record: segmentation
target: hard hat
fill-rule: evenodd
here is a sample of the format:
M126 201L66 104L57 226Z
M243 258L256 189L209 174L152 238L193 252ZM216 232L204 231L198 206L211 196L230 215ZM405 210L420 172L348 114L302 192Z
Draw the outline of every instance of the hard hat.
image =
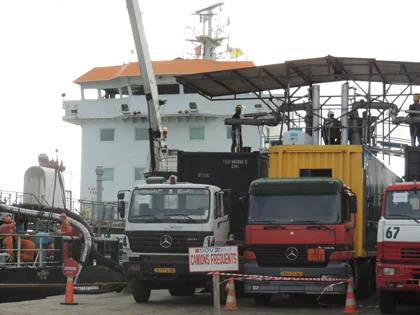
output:
M235 111L240 111L244 108L246 107L242 105L238 105L235 107Z
M333 111L329 111L328 114L328 116L334 115L334 112Z
M10 217L7 217L3 220L7 223L10 223L12 221Z
M420 94L415 94L414 96L414 100L417 101L419 101L420 99Z
M25 233L24 236L25 238L30 236L30 234L29 233Z
M67 215L65 213L61 213L60 216L62 218L67 218Z

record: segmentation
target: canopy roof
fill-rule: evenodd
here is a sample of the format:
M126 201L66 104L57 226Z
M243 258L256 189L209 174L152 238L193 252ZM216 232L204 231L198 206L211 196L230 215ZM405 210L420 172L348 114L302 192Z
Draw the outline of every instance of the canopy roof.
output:
M290 61L277 64L250 67L176 76L178 82L196 89L200 93L209 98L214 97L265 91L291 88L316 84L351 80L377 82L389 84L420 85L420 63L397 61L384 61L371 58L358 58L334 57L329 55L325 57Z

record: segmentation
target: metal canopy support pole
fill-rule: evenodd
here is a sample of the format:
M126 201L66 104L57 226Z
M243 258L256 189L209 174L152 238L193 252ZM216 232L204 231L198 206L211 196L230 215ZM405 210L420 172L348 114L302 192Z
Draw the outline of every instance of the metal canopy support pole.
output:
M341 144L343 145L347 145L348 143L348 134L349 130L348 125L348 117L349 97L349 85L347 82L342 85L341 107L341 123L342 127L341 134Z
M319 117L320 95L320 86L318 85L313 85L312 88L312 101L313 121L313 130L312 134L313 144L315 145L319 145L319 139L320 121Z
M95 172L97 176L97 199L97 210L102 209L103 212L104 210L102 206L101 207L102 201L102 196L103 178L104 170L102 166L97 166L95 170ZM100 236L100 228L101 222L99 222L98 227L98 236ZM98 219L100 216L100 212L98 215Z

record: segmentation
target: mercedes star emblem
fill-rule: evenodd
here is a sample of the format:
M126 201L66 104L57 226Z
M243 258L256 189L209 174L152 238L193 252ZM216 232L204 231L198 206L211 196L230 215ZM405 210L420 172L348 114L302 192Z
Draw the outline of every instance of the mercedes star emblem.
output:
M162 235L160 239L160 243L161 247L165 248L169 248L172 244L172 238L168 235Z
M298 250L294 247L289 247L288 249L287 247L286 253L286 255L285 253L287 259L290 260L296 260L298 257Z

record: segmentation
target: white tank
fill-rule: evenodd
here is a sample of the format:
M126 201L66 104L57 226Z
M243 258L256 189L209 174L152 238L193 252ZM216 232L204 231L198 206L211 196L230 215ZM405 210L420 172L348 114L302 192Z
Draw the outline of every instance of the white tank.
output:
M303 132L301 128L291 128L290 130L283 133L283 144L286 145L308 145L312 144L312 137L307 134Z
M65 191L63 174L59 170L57 173L57 179L55 169L38 166L33 166L28 168L24 176L24 191L23 202L30 204L40 204L52 207L54 199L54 207L65 208ZM59 176L61 178L62 186L60 183ZM54 192L54 185L56 185L55 190L55 195Z

